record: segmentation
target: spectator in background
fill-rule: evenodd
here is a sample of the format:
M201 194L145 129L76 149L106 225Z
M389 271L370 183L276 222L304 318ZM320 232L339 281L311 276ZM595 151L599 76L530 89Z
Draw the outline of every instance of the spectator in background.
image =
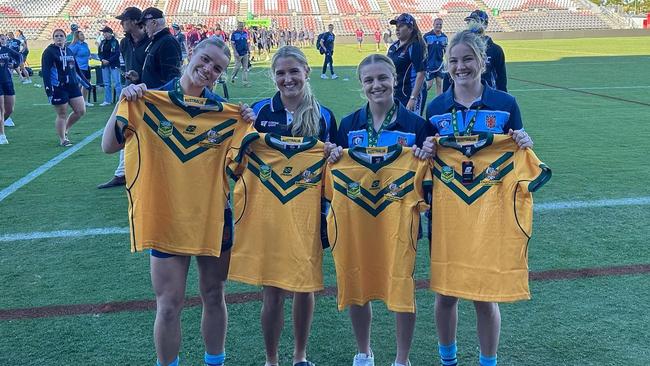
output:
M358 45L358 51L361 52L362 50L362 45L364 34L363 30L359 28L358 27L355 31L356 40Z
M214 36L226 43L227 43L228 39L228 34L222 29L220 24L217 24L215 27L215 32L214 30L213 36Z
M244 29L244 22L239 22L236 30L231 35L231 40L233 52L235 60L235 67L230 81L234 84L237 73L242 68L242 82L245 87L249 87L248 76L249 51L248 38L248 33Z
M142 17L140 21L144 26L145 31L151 40L150 44L147 48L145 60L143 66L143 72L140 81L145 84L149 88L158 88L181 74L182 54L180 46L167 27L165 21L163 11L154 7L149 7L142 12Z
M188 30L186 39L188 48L188 53L190 57L192 52L192 51L196 45L200 42L201 38L198 28L195 27L191 24L188 25Z
M172 29L174 37L178 42L181 48L182 60L183 64L187 59L188 55L188 49L186 40L186 36L182 31L180 25L173 23L172 25Z
M376 29L374 33L374 39L376 46L376 52L379 52L380 45L382 37L382 35L379 29Z
M23 57L23 62L25 66L25 67L29 67L29 65L27 61L27 57L29 53L29 47L28 49L27 39L22 31L23 30L17 30L16 33L16 38L20 40L21 42L21 47L22 47L20 52Z
M13 32L7 32L7 47L17 52L22 56L21 51L23 47L23 41L17 38L15 38ZM14 64L16 72L17 72L21 80L21 83L25 84L29 84L32 82L28 73L24 66L24 57L22 62Z
M383 35L383 39L386 50L388 50L392 43L393 43L392 36L392 32L389 26L384 30Z
M91 74L89 64L91 53L89 46L85 41L85 34L81 31L77 31L73 37L72 42L69 47L82 74L89 82L91 79ZM89 101L90 93L90 88L81 87L81 91L84 98L86 107L90 107L94 105Z
M68 134L73 124L77 122L86 112L85 104L79 88L79 82L89 88L90 84L82 75L72 53L65 43L66 35L62 29L55 29L52 36L54 42L43 51L41 62L44 88L50 102L54 107L57 116L55 121L56 131L60 141L59 145L63 147L69 147L73 145L68 138ZM67 115L67 108L69 104L73 112Z
M66 36L66 45L69 45L72 41L75 33L79 30L79 26L75 23L72 23L70 26L71 33Z
M116 98L120 95L122 89L120 71L120 50L119 43L114 36L113 31L110 27L106 26L101 30L105 39L100 44L98 50L98 57L101 63L101 67L104 90L104 100L99 106L106 106L113 103L113 87L114 85Z
M442 18L437 18L434 21L432 30L424 35L424 39L427 44L427 50L428 54L427 59L426 76L427 90L430 90L434 82L436 86L435 92L435 96L441 94L442 90L442 85L444 76L443 59L446 46L447 48L448 38L446 34L442 32L443 22Z
M139 83L142 75L142 70L146 55L146 48L150 43L150 39L144 30L144 26L139 22L143 12L138 7L129 7L124 10L122 14L116 17L119 21L126 36L120 42L120 51L124 60L126 86ZM113 177L108 181L97 186L98 189L110 188L125 185L124 151L120 150L119 162Z
M325 55L324 60L322 71L321 79L327 79L326 70L327 72L327 66L329 65L331 75L331 79L337 79L338 77L334 71L333 66L333 56L334 48L335 36L333 32L334 28L333 24L328 24L328 31L323 33L318 37L319 47L320 53Z
M395 24L397 40L390 47L387 55L393 62L396 68L397 76L395 91L395 96L408 110L413 111L421 115L423 111L426 100L426 88L423 87L425 78L426 56L426 44L414 18L411 14L403 13L396 18L390 21L391 26Z
M10 117L15 104L15 94L11 71L17 67L22 65L22 57L19 52L12 49L7 46L7 38L4 34L0 34L0 144L8 144L4 129L5 124L9 121L8 126L14 126L13 122Z

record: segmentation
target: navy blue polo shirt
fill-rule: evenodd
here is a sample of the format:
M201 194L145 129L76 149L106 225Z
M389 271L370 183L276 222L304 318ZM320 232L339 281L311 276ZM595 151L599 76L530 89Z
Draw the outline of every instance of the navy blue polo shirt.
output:
M430 31L423 36L424 39L427 44L427 71L435 71L439 69L443 62L444 53L448 43L448 38L446 34L441 32L438 36L434 31Z
M506 134L509 129L518 130L523 128L520 110L513 95L491 88L483 81L484 89L481 98L476 100L469 109L458 103L454 100L453 85L443 93L434 99L427 107L426 115L435 133L442 135L454 135L451 116L452 110L455 106L459 132L464 132L468 123L476 116L473 132L487 132L499 134Z
M245 31L241 30L242 31L237 30L232 33L230 38L238 55L242 56L249 53L248 40L248 35Z
M326 53L331 54L333 54L335 38L335 35L331 32L325 32L322 39L325 47Z
M398 143L410 147L415 144L420 148L427 137L433 135L430 124L426 123L426 120L415 113L410 111L402 104L398 100L394 100L398 105L397 115L395 121L390 124L384 129L379 137L378 142L378 146L388 146ZM338 131L336 142L337 145L345 148L356 146L362 146L366 147L368 142L367 130L368 122L368 103L361 108L350 114L342 119ZM389 132L399 132L394 134Z
M416 77L418 72L425 71L426 65L426 59L421 44L416 41L399 47L400 42L396 40L390 47L387 55L395 64L397 76L397 84L395 88L395 97L406 105L408 102L415 83ZM425 90L427 88L421 88Z
M254 126L257 131L265 133L272 133L284 136L292 136L291 129L292 116L286 110L281 100L279 91L271 98L264 99L254 103L252 107L257 116ZM333 142L337 134L337 125L334 115L331 110L321 105L320 111L321 113L319 141L328 142Z

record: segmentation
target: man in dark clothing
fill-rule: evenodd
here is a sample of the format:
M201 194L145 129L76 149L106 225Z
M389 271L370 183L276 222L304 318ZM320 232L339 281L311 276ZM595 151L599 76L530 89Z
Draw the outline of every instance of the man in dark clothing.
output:
M333 66L333 56L334 48L335 36L333 32L334 28L333 24L328 24L328 31L323 33L318 36L318 46L321 54L324 54L325 56L324 62L322 70L321 79L327 79L326 71L329 64L331 79L337 79L338 77L334 71Z
M479 32L486 42L486 61L485 70L481 77L484 82L491 87L502 91L507 92L507 76L505 62L505 56L502 48L498 45L488 36L484 33L488 26L488 17L487 13L481 10L475 10L464 20L469 23L476 23L480 25ZM443 90L447 90L450 85L449 74L444 74L446 75L443 86Z
M143 11L140 21L144 26L145 31L151 40L151 42L145 51L146 55L141 78L141 82L145 83L148 88L157 88L165 84L176 77L180 77L181 73L182 57L181 47L172 34L166 24L163 12L159 9L151 7Z
M99 105L104 106L111 105L113 102L113 92L111 84L115 86L115 94L119 97L122 88L120 76L120 50L119 43L114 37L113 31L110 27L106 26L100 31L103 33L104 38L101 42L98 49L98 57L101 62L101 68L104 87L104 102Z
M136 7L129 7L124 10L122 14L115 18L119 19L126 36L120 41L120 50L123 57L126 71L125 76L126 84L139 83L145 58L145 51L150 42L149 38L144 30L144 27L139 22L142 15L141 10ZM120 153L119 165L115 171L113 178L97 187L100 189L125 185L124 154L123 149Z

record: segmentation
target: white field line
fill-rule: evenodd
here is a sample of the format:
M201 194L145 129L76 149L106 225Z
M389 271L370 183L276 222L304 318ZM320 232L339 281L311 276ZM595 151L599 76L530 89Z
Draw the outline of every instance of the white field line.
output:
M574 90L601 90L624 89L650 89L650 86L646 85L640 86L630 86L608 87L567 87L567 89ZM512 89L508 92L525 92L546 91L567 91L563 88L526 88L524 89Z
M536 204L534 208L535 212L541 213L562 210L609 207L624 206L629 206L650 205L650 195L643 197L636 197L616 199L611 199L584 201L563 201L540 203ZM64 230L45 232L29 232L8 234L0 235L0 242L12 242L39 239L62 238L77 238L87 236L129 234L129 228L111 227L105 228L95 228L79 230Z
M46 172L53 167L100 136L103 132L103 128L82 139L83 140L68 148L62 153L53 158L14 183L0 191L0 202L1 202L16 191Z

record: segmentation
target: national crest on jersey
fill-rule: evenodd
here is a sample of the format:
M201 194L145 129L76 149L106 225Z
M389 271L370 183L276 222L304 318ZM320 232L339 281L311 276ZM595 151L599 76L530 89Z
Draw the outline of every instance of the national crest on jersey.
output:
M529 299L527 248L532 231L532 194L545 184L551 177L551 170L540 161L532 150L519 148L509 135L478 134L471 136L451 136L438 138L438 147L433 169L434 180L432 206L431 263L431 289L441 294L473 300L495 302Z
M131 234L131 251L138 251L149 248L174 254L219 256L224 218L224 211L228 204L227 196L229 189L224 162L232 149L238 149L245 134L252 127L241 120L238 106L205 100L202 105L185 103L183 96L171 91L147 91L142 99L130 102L123 100L119 104L116 118L124 127L116 133L118 140L125 140L125 164Z
M290 291L311 292L323 289L322 267L321 216L322 178L325 161L323 153L324 144L313 137L290 137L254 132L244 138L246 146L229 164L229 172L237 179L234 190L235 220L235 243L233 247L228 278L250 284L274 286Z
M411 312L415 310L414 299L415 283L412 276L414 267L419 225L419 213L428 208L425 197L431 183L431 171L429 162L416 159L411 149L400 145L392 145L388 147L356 147L344 150L340 160L326 168L324 186L325 198L332 203L327 219L329 239L336 266L338 294L338 306L340 310L351 304L362 305L373 299L382 299L392 311Z

